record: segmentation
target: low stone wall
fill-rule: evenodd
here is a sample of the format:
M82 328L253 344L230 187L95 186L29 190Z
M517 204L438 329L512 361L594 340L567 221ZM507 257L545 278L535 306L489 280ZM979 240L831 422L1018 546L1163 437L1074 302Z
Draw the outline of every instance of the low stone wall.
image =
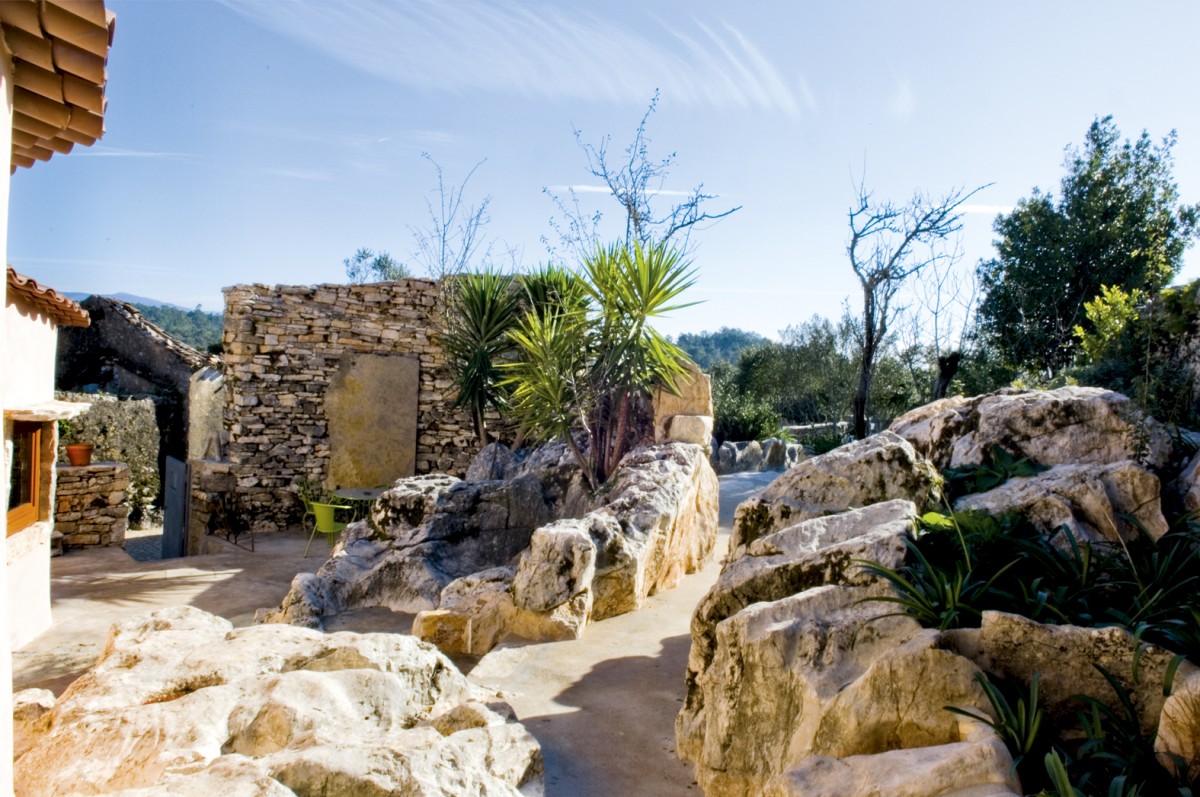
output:
M124 463L103 462L79 467L61 465L57 467L55 529L63 535L63 542L66 547L124 545L130 507L127 499L130 482L130 468Z

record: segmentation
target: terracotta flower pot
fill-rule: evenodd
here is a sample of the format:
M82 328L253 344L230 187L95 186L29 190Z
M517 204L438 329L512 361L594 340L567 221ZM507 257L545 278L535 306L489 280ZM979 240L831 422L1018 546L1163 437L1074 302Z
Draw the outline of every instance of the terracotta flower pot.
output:
M93 449L93 444L84 443L66 444L66 450L69 461L72 466L87 466L91 464Z

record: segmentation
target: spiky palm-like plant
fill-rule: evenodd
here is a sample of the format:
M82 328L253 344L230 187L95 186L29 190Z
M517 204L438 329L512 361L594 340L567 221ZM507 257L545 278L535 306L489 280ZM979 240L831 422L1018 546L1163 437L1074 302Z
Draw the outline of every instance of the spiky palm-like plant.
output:
M442 343L458 390L456 405L469 408L475 433L482 448L488 443L485 415L489 407L502 412L507 404L505 392L500 386L501 376L499 361L512 348L508 335L516 320L519 306L519 297L511 277L489 271L460 274L454 278L449 290Z
M676 379L685 372L686 355L648 324L649 320L689 305L673 303L694 281L694 271L680 253L663 244L643 245L600 247L584 261L579 277L570 281L559 305L543 304L542 311L525 311L511 336L518 349L515 361L501 366L508 371L503 383L512 389L512 410L526 429L545 439L559 437L566 439L593 489L607 481L629 448L629 421L635 399L658 385L674 390ZM587 453L576 444L573 433L583 432Z

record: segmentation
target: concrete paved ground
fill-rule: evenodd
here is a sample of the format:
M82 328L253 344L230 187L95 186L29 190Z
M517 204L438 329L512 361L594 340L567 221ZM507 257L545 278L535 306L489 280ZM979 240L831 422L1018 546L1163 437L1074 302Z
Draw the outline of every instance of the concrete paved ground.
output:
M478 662L458 660L474 681L504 690L519 717L542 744L546 761L546 797L662 796L697 793L689 767L675 758L673 722L683 697L691 611L720 572L717 560L673 590L651 598L646 609L589 626L582 640L521 647L503 647ZM255 553L242 550L185 559L137 562L119 548L76 550L52 561L53 627L13 655L14 689L42 686L58 694L94 662L103 646L110 625L128 616L159 607L189 604L230 619L236 626L249 625L257 608L279 605L295 573L315 570L323 560L316 540L312 556L302 558L306 539L299 530L257 536ZM716 559L724 555L734 509L747 495L769 482L776 474L739 474L721 478L721 536ZM408 632L412 617L376 608L349 613L326 623L328 630Z
M700 572L687 577L679 587L650 598L645 609L588 626L582 639L526 646L502 646L483 658L469 674L474 682L502 690L524 724L541 742L546 766L546 797L666 797L700 793L689 766L675 756L674 721L684 698L684 677L690 644L689 626L693 609L718 577L736 505L779 474L753 473L721 477L721 534L713 561Z

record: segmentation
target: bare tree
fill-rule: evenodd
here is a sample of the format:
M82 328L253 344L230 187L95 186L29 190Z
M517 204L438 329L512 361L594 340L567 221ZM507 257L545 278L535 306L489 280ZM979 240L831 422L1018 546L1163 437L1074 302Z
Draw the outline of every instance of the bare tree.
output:
M964 270L959 267L962 261L961 240L956 238L945 258L933 258L929 269L916 284L918 300L928 320L928 337L937 369L931 394L931 400L944 399L964 355L973 316L978 304L979 280L973 269Z
M590 174L603 182L612 198L620 205L625 218L625 242L627 246L673 243L678 251L689 252L690 233L698 224L723 218L739 210L741 205L716 213L707 212L705 204L719 197L705 192L702 184L695 186L681 201L658 213L652 203L657 197L675 193L664 190L665 182L677 154L673 152L658 161L650 158L647 125L658 104L660 94L656 91L635 132L633 140L623 151L623 157L614 159L610 152L611 136L604 136L597 145L586 143L579 128L573 131L578 144L585 154ZM600 211L586 212L574 188L567 188L566 198L544 187L563 218L549 221L561 244L582 257L592 255L599 240L599 227L604 214ZM543 241L553 253L556 247L543 237Z
M492 258L495 241L486 239L484 234L490 221L488 211L492 196L486 196L476 205L467 205L464 196L468 183L486 159L474 164L459 185L447 185L442 167L432 156L424 152L420 155L435 168L437 180L436 188L426 200L429 221L426 227L409 227L415 243L413 256L431 277L438 279L463 273L470 268L488 265Z
M967 192L960 187L938 200L918 191L904 206L886 202L875 204L863 181L857 186L855 203L849 210L850 237L847 252L852 268L860 283L863 299L860 333L861 351L858 384L853 403L853 434L860 439L866 436L868 400L877 357L898 309L893 306L893 300L906 281L936 263L944 262L952 256L942 245L962 228L960 206L983 187ZM920 246L928 247L927 252L917 253Z

